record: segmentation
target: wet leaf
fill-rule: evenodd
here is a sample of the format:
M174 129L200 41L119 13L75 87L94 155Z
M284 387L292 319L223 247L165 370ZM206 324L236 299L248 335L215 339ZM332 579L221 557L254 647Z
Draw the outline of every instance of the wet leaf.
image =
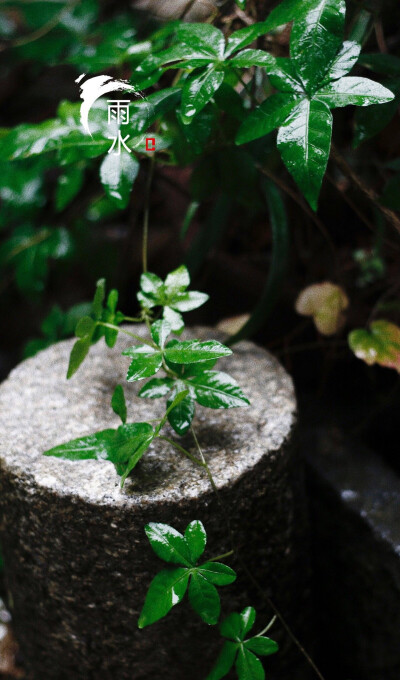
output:
M299 100L297 96L291 93L277 93L268 98L245 119L238 132L236 139L236 144L243 144L264 136L270 133L277 127L284 124L289 115L298 104Z
M204 622L210 625L215 625L218 621L221 609L220 598L215 586L203 577L199 571L192 574L189 586L189 600L193 609L201 618Z
M291 112L283 127L279 129L277 144L283 160L311 207L316 211L319 193L329 157L332 131L332 115L328 107L322 101L303 99Z
M385 320L378 320L371 323L369 330L363 329L354 330L349 335L349 343L350 347L356 356L364 361L369 365L378 364L384 367L392 368L400 373L400 328L395 324Z
M122 209L126 208L128 204L133 184L139 172L140 164L134 155L122 150L120 154L114 153L108 153L101 164L100 171L100 178L105 190L106 195Z
M388 102L394 99L394 94L389 90L380 84L367 78L353 77L344 77L339 80L332 82L317 91L316 97L321 101L326 103L330 108L341 107L349 105L366 106Z
M213 409L242 407L250 404L246 396L233 378L224 372L212 371L205 371L187 380L187 385L192 385L196 400L201 405Z
M182 600L186 592L190 576L187 569L181 568L177 568L170 570L164 570L157 574L150 585L138 624L139 628L143 628L157 621L162 618L176 605Z

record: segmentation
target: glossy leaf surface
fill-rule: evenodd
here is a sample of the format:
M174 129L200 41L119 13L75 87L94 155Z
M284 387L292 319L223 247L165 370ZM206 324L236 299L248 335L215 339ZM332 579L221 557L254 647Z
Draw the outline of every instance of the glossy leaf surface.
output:
M327 106L322 101L304 99L295 107L284 125L279 130L277 143L284 162L304 195L314 210L316 209L318 197L329 156L332 131L332 116Z
M232 377L225 373L216 371L205 371L190 379L187 384L193 387L196 400L200 405L210 408L218 409L223 408L234 408L249 405L249 401L237 383Z
M298 102L298 98L294 95L290 93L277 93L268 98L245 119L240 128L236 138L236 143L241 144L246 143L266 135L285 122L291 112L296 106Z
M378 83L369 79L357 77L344 77L325 86L319 90L316 96L331 108L347 106L347 105L368 106L374 104L380 104L391 101L395 97L392 92Z
M117 385L112 396L111 403L112 408L115 413L120 417L123 423L125 423L127 418L127 410L124 391L123 387L121 385Z

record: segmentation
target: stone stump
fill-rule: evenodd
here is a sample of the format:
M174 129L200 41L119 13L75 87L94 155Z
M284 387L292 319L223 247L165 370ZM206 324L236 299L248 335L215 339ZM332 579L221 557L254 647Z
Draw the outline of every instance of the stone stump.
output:
M64 377L73 340L59 343L20 364L0 388L0 537L5 559L5 578L15 634L20 645L28 677L43 680L204 680L222 644L216 628L206 626L184 601L163 620L141 631L136 625L150 581L164 565L152 552L143 529L149 521L167 523L182 531L192 519L202 520L208 534L207 559L232 549L221 502L227 510L234 539L251 572L300 636L307 616L307 566L302 479L291 440L295 421L296 402L291 379L273 356L248 341L236 346L234 355L218 364L234 376L251 398L251 407L217 411L198 407L194 426L220 493L217 499L203 470L163 442L155 442L121 490L113 464L94 461L73 462L43 456L42 452L65 441L120 424L110 408L110 397L117 382L125 385L128 405L128 420L142 421L162 416L162 402L137 398L138 385L124 382L129 360L120 354L131 342L122 334L114 351L106 348L103 342L95 346L79 371L69 382ZM234 556L227 562L239 572L236 584L220 589L223 615L252 604L259 610L256 633L264 627L273 614ZM303 660L276 623L273 636L281 642L282 652L268 662L271 678L304 678ZM213 337L213 330L194 328L193 337ZM195 454L192 437L186 436L183 444Z

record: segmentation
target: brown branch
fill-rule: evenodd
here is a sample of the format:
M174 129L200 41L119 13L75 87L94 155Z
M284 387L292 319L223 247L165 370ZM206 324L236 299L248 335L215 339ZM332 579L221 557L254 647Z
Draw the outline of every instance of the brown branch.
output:
M365 184L332 143L331 156L344 175L359 189L372 205L378 209L386 219L396 230L400 235L400 219L395 212L380 204L378 196L376 192Z

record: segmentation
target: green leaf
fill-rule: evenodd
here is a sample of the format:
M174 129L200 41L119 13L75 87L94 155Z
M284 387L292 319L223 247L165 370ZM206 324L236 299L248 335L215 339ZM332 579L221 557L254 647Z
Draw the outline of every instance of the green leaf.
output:
M91 345L91 338L87 336L81 339L77 340L73 346L72 350L70 355L68 368L67 373L67 379L70 379L79 368L83 362L87 355L90 349Z
M274 641L266 637L258 636L252 638L244 643L246 648L258 655L264 656L268 656L273 654L277 652L279 648L278 644Z
M195 413L195 405L193 400L189 393L180 401L180 403L170 410L168 417L168 421L177 434L182 436L188 431ZM170 407L174 401L173 397L170 397L167 402L167 406Z
M232 351L217 341L209 340L211 341L187 340L189 341L177 342L172 345L168 343L165 353L165 357L171 362L177 364L190 364L219 358L231 355Z
M145 526L145 531L152 548L159 558L169 563L178 564L183 565L187 567L191 567L191 557L188 545L183 535L173 528L168 525L161 523L151 523Z
M127 381L131 382L150 377L158 372L162 365L162 352L159 350L153 349L148 345L141 345L139 346L134 346L122 352L122 355L132 358L132 361L129 367L127 375Z
M211 68L199 74L196 74L188 78L183 87L182 94L181 110L182 120L185 124L189 124L194 116L200 112L212 98L221 85L224 79L224 71Z
M108 153L101 164L100 171L100 178L105 190L106 195L121 209L127 208L133 184L139 172L140 165L134 155L122 150L120 154L116 153Z
M170 324L164 320L158 320L151 325L151 334L154 341L162 350L165 344L166 340L170 334L171 330Z
M316 210L319 193L329 157L332 129L332 116L327 106L322 101L305 99L299 103L290 115L284 126L279 129L277 144L283 160L311 207Z
M316 95L317 98L331 108L337 107L341 107L349 105L366 106L388 102L394 99L394 94L389 90L380 84L367 78L353 77L344 77L325 86L318 91Z
M225 43L225 39L221 31L217 28L209 24L203 23L180 23L176 32L176 36L177 43L184 43L194 48L206 49L209 54L221 59L224 55Z
M195 291L191 291L189 292L177 293L173 299L170 303L170 305L175 311L182 312L188 312L198 308L208 301L209 297L207 294Z
M117 385L112 396L111 403L112 408L114 412L120 417L123 423L125 423L127 418L127 410L124 391L123 387L121 385Z
M44 456L49 456L66 459L71 461L88 460L86 459L99 460L110 460L109 456L110 446L114 439L116 430L112 429L108 429L83 437L75 439L52 448L44 452Z
M256 615L256 610L252 607L247 607L240 613L241 629L241 639L243 640L247 634L253 627L255 623Z
M168 407L165 414L156 429L157 435L161 429L162 429L169 418L170 413L183 401L185 400L189 393L187 389L183 389L183 390L176 393L176 389L175 392L176 396L167 404ZM174 384L177 385L177 382ZM181 386L184 387L184 385Z
M170 378L154 378L147 382L141 389L138 394L139 397L146 398L156 399L167 395L172 388L174 384L174 380Z
M290 93L276 93L269 97L244 120L238 132L236 139L236 144L243 144L266 135L285 122L289 115L298 104L299 100L297 96Z
M158 297L158 294L163 285L163 281L155 274L148 272L141 274L140 285L142 290L146 294L150 294Z
M342 44L343 38L346 7L345 0L319 0L312 2L306 0L305 5L308 9L295 18L291 34L290 47L291 56L294 60L296 69L308 93L312 94L323 79L330 64L333 60Z
M235 380L226 373L214 371L205 371L191 378L188 382L193 388L196 400L200 405L214 409L242 407L250 403Z
M92 336L97 325L96 321L90 316L84 316L78 320L75 331L75 335L79 338L83 338L87 336L93 337Z
M191 562L195 565L205 550L207 541L206 531L201 521L195 520L190 523L186 528L184 535L190 554Z
M227 675L229 671L232 667L235 661L238 648L238 644L228 641L224 645L218 657L214 667L210 673L205 680L220 680Z
M201 574L206 580L215 585L220 586L228 585L232 583L236 580L236 575L235 571L226 565L216 562L208 562L198 567L199 574Z
M270 81L273 86L274 87L282 92L293 93L304 96L305 92L301 80L296 72L293 60L289 58L279 57L275 58L275 65L267 71Z
M66 167L58 178L55 199L55 203L56 211L59 212L65 209L78 194L82 187L84 179L84 171L80 167L75 165Z
M238 656L236 662L236 668L239 680L265 680L265 673L261 661L249 650L242 646L239 650Z
M104 278L97 280L96 289L92 304L92 311L95 319L100 320L102 315L103 309L103 304L105 297L105 289L106 283Z
M124 424L118 428L114 439L110 445L110 461L117 463L123 463L128 462L137 451L145 444L147 449L154 437L155 433L150 423L144 422Z
M189 286L190 282L190 276L187 267L184 265L182 265L167 275L165 282L165 290L168 297L172 298L179 293L185 290Z
M326 81L333 81L343 77L343 76L347 75L356 63L359 57L361 49L361 45L355 41L345 41L340 50L332 62L326 74Z
M242 621L238 613L234 612L227 617L221 624L220 629L221 635L229 639L236 641L242 641Z
M145 453L156 436L152 426L148 423L135 423L121 426L117 431L116 436L111 445L110 454L110 459L116 464L118 471L122 465L121 488L122 488L126 479Z
M246 68L254 66L266 67L267 69L275 67L275 58L270 54L262 50L254 49L247 49L237 54L228 62L230 67L237 68Z
M189 579L189 571L183 568L177 568L170 570L164 570L157 574L150 585L138 623L139 628L143 628L157 621L162 618L177 604L182 600L186 592Z
M378 320L371 323L369 330L363 329L358 329L351 332L348 339L350 347L356 356L364 361L369 365L378 364L385 367L392 368L400 373L400 328L395 324L385 320Z
M204 622L210 625L215 625L218 621L220 614L221 607L219 595L215 587L197 572L193 572L189 586L189 601L196 614L197 612Z
M169 306L165 306L163 312L163 317L165 321L169 323L172 331L179 334L183 330L185 325L182 317L180 313L174 310Z

